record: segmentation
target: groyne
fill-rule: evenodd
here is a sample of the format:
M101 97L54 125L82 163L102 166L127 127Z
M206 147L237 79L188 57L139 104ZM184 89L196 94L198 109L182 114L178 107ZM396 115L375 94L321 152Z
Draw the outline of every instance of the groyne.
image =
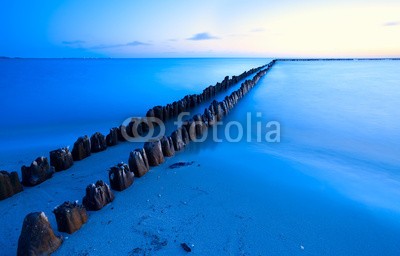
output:
M127 164L119 163L109 169L108 174L110 187L107 183L101 180L87 186L81 205L77 202L66 202L56 207L54 211L59 231L71 234L81 228L88 218L87 211L97 211L113 201L115 196L113 190L120 191L127 189L134 183L134 179L145 175L151 167L163 164L166 158L172 157L200 137L208 129L212 128L216 122L221 121L236 105L259 81L275 63L273 59L269 64L250 70L232 78L226 77L221 83L205 88L201 94L188 95L180 100L164 106L156 106L147 111L146 117L154 117L166 122L184 112L189 111L202 103L212 99L219 93L223 92L250 75L255 74L253 78L242 83L240 87L220 101L213 100L202 114L197 114L185 122L168 136L164 136L160 139L145 142L143 148L138 148L129 153ZM68 148L57 149L50 152L50 162L44 157L37 158L29 167L23 166L23 184L34 186L43 182L52 177L54 173L69 169L75 161L81 161L94 153L106 150L110 146L114 146L125 140L123 133L129 134L129 128L134 126L133 120L129 125L111 128L107 137L97 132L90 137L86 136L80 137L75 143L71 152ZM62 239L55 234L44 212L37 212L26 215L18 244L18 255L41 254L48 254L53 252L62 244ZM11 180L16 183L15 173L5 175ZM20 192L23 187L19 184L14 187L20 187ZM144 133L147 127L142 127Z
M134 119L126 125L111 128L107 136L97 132L90 136L85 135L80 137L74 142L72 150L67 147L56 149L49 152L50 162L47 157L41 156L37 158L28 166L21 166L22 182L21 186L17 172L12 172L2 171L0 175L0 200L10 197L17 193L23 191L23 186L33 187L40 184L53 177L56 172L64 171L72 167L75 161L81 161L95 153L104 151L109 147L115 146L120 143L125 142L127 137L135 137L132 130L136 129L140 135L149 132L149 127L142 122L137 128ZM212 99L235 85L240 81L264 68L266 65L265 65L245 71L241 74L230 78L227 75L222 81L207 87L199 94L186 95L181 99L173 102L164 106L155 106L147 111L145 115L148 118L153 117L165 122L174 118L183 112L190 111L201 104Z

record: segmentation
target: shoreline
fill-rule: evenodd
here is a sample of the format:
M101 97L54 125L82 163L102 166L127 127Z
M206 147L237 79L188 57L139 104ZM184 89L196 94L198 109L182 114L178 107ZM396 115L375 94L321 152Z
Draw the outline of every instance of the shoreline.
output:
M289 231L292 226L301 227L297 222L307 225L307 221L314 223L314 219L308 219L308 215L313 216L313 210L329 219L333 218L337 211L347 214L351 212L362 214L360 219L351 223L351 216L346 216L337 226L345 229L345 223L351 224L352 228L346 238L357 235L364 226L385 234L389 231L380 226L383 223L392 224L389 220L384 221L379 213L377 220L366 218L368 210L348 198L340 196L336 203L333 187L328 191L319 191L319 183L303 174L296 174L297 169L290 166L281 166L276 159L251 151L252 144L244 148L224 143L216 147L196 147L200 150L193 153L193 144L173 159L179 161L196 162L191 166L170 171L167 166L175 162L168 161L162 166L156 167L143 177L152 180L153 187L149 189L148 186L135 187L130 193L124 192L117 193L116 201L111 205L105 207L104 212L93 213L96 219L88 218L92 226L87 225L73 236L68 236L69 246L61 247L59 253L63 255L71 252L101 255L108 249L118 247L118 252L134 255L141 255L135 246L152 249L152 253L159 254L169 252L177 254L181 253L180 243L194 244L193 253L212 253L205 248L212 248L213 252L236 251L240 253L271 253L268 248L281 248L280 253L285 252L290 254L320 252L328 249L318 247L318 239L307 239L308 233ZM101 153L94 155L85 162L60 175L56 180L46 182L41 185L47 193L31 194L26 204L43 204L42 209L50 209L61 195L65 198L72 194L82 196L82 185L104 176L106 169L114 164L131 149L132 144L113 149L107 154ZM219 225L218 222L233 225L232 230L226 227L224 232L217 232L221 237L205 244L196 237L196 233L186 230L187 226L179 223L182 218L178 216L183 216L183 220L194 220L188 229L196 230L197 225ZM240 189L241 185L248 184L246 176L256 175L265 168L268 186L252 193L248 200L242 193L250 188ZM237 237L232 234L233 230L245 230L260 235L268 241L278 241L279 246L267 243L263 248L251 242L251 234L244 235L243 246L236 248L233 242ZM346 241L335 236L330 238L338 241L342 241L343 245L334 241L330 242L326 233L324 242L330 249L326 254L342 254L337 249L346 250ZM252 224L251 218L269 231L264 234L254 226L239 227L243 219ZM118 232L122 237L129 237L128 241L133 241L134 246L124 246L124 240L118 241L108 236L108 232L114 234ZM306 198L315 196L306 195L309 188L316 193L321 193L321 201L317 200L314 207ZM243 157L268 163L267 165L253 166L241 160ZM124 224L132 228L132 214L138 218L139 229L133 229L121 228ZM34 202L37 197L44 196L54 202ZM200 228L200 234L210 238L214 235ZM227 219L224 223L223 216L211 212L217 210L225 213ZM327 202L334 204L325 210L318 209ZM372 242L373 249L380 244L387 244L379 240ZM93 232L100 235L98 242L90 237ZM387 252L396 252L395 246L387 246ZM202 221L196 217L197 212L207 217ZM242 104L247 107L252 101L246 98ZM196 196L203 199L190 201L185 198L191 198ZM296 215L288 215L294 209L298 209ZM258 209L257 199L265 208ZM243 112L243 108L238 107L233 112ZM286 237L287 243L279 240L281 236ZM168 219L175 225L163 224ZM276 199L282 197L287 198L280 203ZM171 235L179 235L175 243ZM50 221L55 230L55 223L51 216ZM299 217L297 221L289 221L292 217ZM12 210L6 210L5 215L12 214ZM17 213L20 206L12 206ZM342 206L342 210L335 210L335 206ZM227 158L231 161L218 161L222 158ZM325 226L328 230L332 228L327 222ZM125 211L116 213L117 207ZM230 237L231 242L225 241L225 237ZM259 199L260 191L265 197ZM158 230L159 225L167 230ZM173 174L181 176L173 179ZM73 191L68 191L68 183ZM236 196L230 193L233 188ZM221 194L224 200L218 201ZM275 217L269 218L272 211ZM84 242L85 236L91 238ZM78 171L84 169L84 175ZM179 228L179 232L174 232L175 228ZM363 230L367 235L371 231ZM181 179L186 172L186 179ZM304 191L297 189L304 186ZM157 200L164 202L158 205ZM229 205L223 202L232 201ZM299 184L291 184L291 180ZM309 212L301 208L309 208ZM224 206L220 209L219 202ZM281 203L288 204L285 208ZM157 244L163 250L158 250ZM36 192L42 191L37 187ZM138 178L136 186L140 184ZM140 195L147 195L143 199ZM253 206L246 207L247 203ZM294 236L288 233L297 233ZM231 177L233 169L235 174ZM282 211L287 213L282 216ZM168 182L164 178L169 177ZM362 208L359 212L356 208ZM106 215L106 221L102 221ZM190 204L189 208L185 202ZM263 81L268 84L268 80ZM224 187L227 191L223 192Z
M236 83L244 78L253 73L258 72L255 77L251 80L246 80L237 91L232 92L230 96L226 96L224 100L219 103L214 100L212 104L211 104L209 108L211 111L209 115L213 116L204 116L204 118L208 118L208 121L205 121L206 123L215 122L210 120L219 121L223 116L228 114L228 110L229 112L241 97L242 98L252 87L256 85L259 79L266 74L267 70L271 68L275 61L272 62L259 68L252 69L248 72L245 72L237 77L233 76L231 81L227 76L222 83L217 83L216 86L210 86L203 90L202 96L203 94L205 99L215 97L218 92L224 91L232 85L236 84ZM80 160L89 156L90 156L90 152L86 156L81 153L74 153L74 150L78 147L79 143L83 143L78 141L75 144L72 150L72 157L68 150L69 149L61 149L61 153L67 154L71 157L71 162L73 156L74 160L77 154L83 155L79 156ZM157 106L150 111L150 109L145 116L150 117L157 117L164 121L169 118L164 115L159 116L159 112L157 109L161 107ZM25 186L27 181L24 175L30 171L27 167L23 167L23 174L22 176L23 180ZM177 145L178 142L174 140L174 146L176 151L180 151L184 149ZM170 110L165 110L160 113L169 113L167 112L174 113L172 116L176 116L175 112L173 108ZM183 139L183 143L187 145L190 140L185 140L184 137L178 137L178 141ZM115 132L115 135L112 135L112 129L109 136L113 136L117 141L117 137L121 136ZM148 157L150 159L153 157L150 152L146 148L146 142L145 145L146 153L149 154ZM50 177L44 179L44 181L40 181L36 186L40 184L53 176L50 173ZM184 131L187 129L183 126L178 128L178 132L180 129ZM18 247L18 253L20 253L20 249L24 251L24 247ZM70 169L72 166L72 164L68 164L67 169ZM181 111L185 111L186 109L184 106ZM187 100L187 96L185 96L183 100ZM79 147L86 147L84 144ZM88 145L90 150L90 141ZM175 111L179 114L179 110ZM122 133L122 125L120 129ZM98 133L98 137L102 135ZM165 155L165 152L160 153ZM159 162L154 165L159 165ZM189 137L193 140L195 138ZM264 67L268 67L263 70ZM196 134L199 136L202 134ZM93 141L93 135L91 139ZM102 140L105 140L104 136ZM116 140L114 146L117 143ZM153 166L151 162L148 162ZM22 235L25 233L21 233L21 237ZM146 160L147 162L147 158L145 155ZM206 111L205 113L204 115L206 115ZM99 151L103 151L103 149ZM45 160L47 159L41 158ZM30 168L32 168L32 164L31 166ZM54 173L54 169L52 172ZM28 232L30 232L28 228ZM161 151L161 144L160 149ZM192 104L195 105L197 104ZM183 135L178 135L181 136ZM164 152L164 147L163 150ZM25 226L25 221L24 224ZM51 226L50 229L51 231Z

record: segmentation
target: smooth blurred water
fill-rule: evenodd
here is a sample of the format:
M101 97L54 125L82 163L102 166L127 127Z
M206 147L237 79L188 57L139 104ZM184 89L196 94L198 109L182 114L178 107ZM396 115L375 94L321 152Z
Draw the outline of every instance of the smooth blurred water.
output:
M107 133L109 128L118 126L127 118L133 116L143 116L149 108L158 105L164 105L180 99L188 94L199 93L206 87L221 81L227 76L238 75L245 71L268 63L270 59L215 58L206 59L201 59L4 59L0 60L0 152L3 156L0 160L0 166L15 168L12 162L27 161L28 155L21 153L31 151L30 158L35 159L37 155L47 154L48 150L68 145L72 145L76 138L85 134L90 135L97 131Z
M341 62L279 62L260 88L255 100L255 110L263 111L269 118L280 121L282 126L282 144L275 148L264 147L260 145L259 149L302 163L316 167L315 174L323 177L341 187L352 197L400 212L400 154L400 61L343 61Z
M400 66L398 61L339 61L329 62L316 61L312 62L279 62L257 88L257 92L251 100L245 98L246 110L253 114L253 149L313 167L308 170L309 174L320 176L346 191L354 198L400 211L400 205L396 201L400 196L400 110ZM99 131L106 133L109 128L119 125L126 117L142 115L152 106L166 104L181 98L186 94L199 93L207 86L221 80L227 75L237 75L248 69L268 63L270 59L12 59L0 61L0 89L1 93L0 110L0 168L18 170L22 162L26 164L39 155L46 155L49 150L66 145L71 145L78 136ZM264 124L272 119L281 123L281 144L254 143L256 122L260 120ZM228 119L246 123L246 114L235 115L235 110ZM255 112L262 113L261 119L256 117Z
M294 165L299 165L306 174L323 180L348 196L369 205L392 210L400 214L400 131L399 127L400 113L400 61L334 61L328 62L314 61L312 62L278 62L258 87L252 99L245 99L246 109L252 113L262 112L262 118L254 118L253 122L260 121L264 124L272 119L281 123L281 142L277 144L265 143L252 143L254 150L284 159ZM245 121L245 114L229 116L233 120ZM253 124L253 141L256 136Z
M217 193L210 198L221 197L223 217L217 217L206 222L223 227L241 224L247 226L239 231L248 246L249 255L399 255L400 229L400 132L399 128L400 112L400 66L398 61L339 61L327 62L314 61L310 62L278 62L259 83L223 121L237 121L243 125L244 134L247 135L247 114L252 115L251 137L249 143L246 138L238 143L230 143L225 139L221 144L210 140L200 145L191 145L189 154L195 155L211 176L205 183ZM279 143L257 142L257 123L261 124L263 136L267 130L264 126L270 121L278 121L281 126L281 138ZM240 222L229 216L233 211L249 217ZM195 232L203 237L210 237L206 227ZM219 130L219 138L224 139L225 130L223 126ZM235 138L238 132L232 129L231 136ZM226 233L220 232L217 236L223 238ZM236 228L227 228L227 233ZM306 249L299 249L302 243Z
M278 62L259 83L225 118L223 122L236 121L242 124L247 136L247 114L252 116L250 137L236 143L229 143L224 136L224 125L218 128L221 144L208 140L202 144L193 143L162 165L153 169L126 191L117 194L112 206L90 214L90 220L79 232L69 237L57 253L63 255L92 252L96 255L112 250L116 254L126 254L136 247L150 247L145 234L155 234L168 240L168 245L155 255L177 255L183 252L179 243L191 241L195 244L194 253L201 255L215 254L262 255L399 255L400 251L400 131L397 126L400 115L400 67L398 61L339 61L329 62L313 61L309 62ZM270 62L264 59L136 59L132 60L14 60L0 61L2 99L1 114L0 167L12 170L57 146L72 143L77 136L99 130L105 132L127 116L142 114L151 106L171 102L189 93L198 93L206 86L222 80L225 75L236 75L246 70ZM126 161L132 145L125 143L76 163L70 170L55 174L53 178L34 188L29 188L13 197L0 202L4 231L0 236L5 255L14 255L20 224L27 213L33 211L45 211L54 227L56 222L51 212L54 206L66 200L81 199L86 185L98 179L108 180L106 168L122 160ZM280 143L257 142L257 124L262 123L262 134L266 133L265 124L270 121L278 121L281 126ZM174 170L168 169L168 165L178 161L196 161L192 166ZM234 138L238 131L232 129L230 135Z
M60 124L101 122L108 119L119 120L130 114L140 115L152 106L170 103L190 93L199 93L207 86L220 81L227 75L237 75L248 69L265 64L269 60L263 59L11 59L0 61L0 86L2 98L2 111L0 123L2 127L11 127Z

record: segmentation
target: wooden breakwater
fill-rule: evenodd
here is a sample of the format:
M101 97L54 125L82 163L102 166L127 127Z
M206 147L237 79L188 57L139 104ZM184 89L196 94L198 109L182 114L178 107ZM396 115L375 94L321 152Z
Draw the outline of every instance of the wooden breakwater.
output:
M126 141L124 134L133 137L132 130L135 124L134 119L126 126L122 125L110 129L109 134L105 135L97 132L90 136L85 135L77 139L73 145L72 151L67 147L52 150L49 154L50 162L47 157L42 156L37 158L28 166L21 166L22 182L20 182L17 172L0 171L0 200L8 198L19 192L23 191L23 186L30 187L38 185L50 178L57 172L66 170L72 167L74 162L82 160L90 156L94 153L104 151L109 147L115 146L119 143ZM266 65L248 70L239 75L230 77L226 76L222 81L207 87L199 94L195 94L187 95L181 99L165 106L156 106L148 110L146 114L147 117L155 117L164 122L177 117L180 113L192 110L197 106L211 99L235 85L240 81L264 68Z
M240 88L236 90L219 102L215 100L205 109L203 114L194 115L192 119L185 122L170 135L155 141L144 142L144 147L130 152L127 164L120 163L109 169L109 179L111 186L101 180L87 186L85 195L82 200L83 205L76 203L66 202L56 207L53 211L56 217L57 225L60 232L72 233L79 229L87 220L88 216L86 210L93 211L101 210L104 206L113 201L115 196L112 190L121 191L130 187L133 183L133 178L144 176L151 167L162 164L166 157L173 157L175 153L182 150L216 123L224 118L247 93L251 90L273 65L275 60L267 65L251 70L231 79L227 77L220 83L207 87L200 95L188 95L181 100L165 106L157 106L147 111L147 116L153 116L165 121L193 108L201 103L211 99L219 93L226 90L250 74L257 73L251 80L247 80L241 84ZM57 171L65 170L71 167L74 161L82 160L92 153L103 151L111 144L115 145L122 141L121 134L121 129L127 129L122 126L116 128L112 128L107 136L97 133L93 134L90 139L86 136L78 138L71 153L67 148L50 151L50 164L46 157L37 158L31 165L22 167L23 171L23 184L27 186L34 186L48 179ZM57 249L61 244L60 236L56 236L43 212L37 212L26 215L18 244L18 255L50 253ZM10 181L20 180L13 175L8 174Z

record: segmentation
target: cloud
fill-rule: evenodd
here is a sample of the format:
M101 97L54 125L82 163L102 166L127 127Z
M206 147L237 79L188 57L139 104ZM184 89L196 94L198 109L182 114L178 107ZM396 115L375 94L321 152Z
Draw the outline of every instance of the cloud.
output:
M62 44L69 45L84 44L85 42L86 41L79 40L76 40L72 41L63 41Z
M134 42L130 42L125 45L127 46L141 46L150 45L150 44L138 41L132 41Z
M257 28L253 29L249 32L256 33L260 32L264 32L267 31L263 28Z
M186 40L192 40L196 41L205 40L220 39L217 37L213 36L208 33L204 32L205 33L200 33L196 34Z
M87 43L86 42L82 40L77 40L73 41L64 41L61 43L70 47L77 47L89 49L105 49L114 48L127 47L146 46L151 44L139 41L134 41L123 44L104 44L92 46L87 46L87 44L84 48L82 45Z
M384 26L399 26L400 25L400 21L393 21L391 22L387 22L382 25Z
M138 41L134 41L123 44L107 44L99 45L91 47L91 49L103 49L116 48L125 47L134 46L132 47L139 46L146 46L151 44L147 43L146 43Z

